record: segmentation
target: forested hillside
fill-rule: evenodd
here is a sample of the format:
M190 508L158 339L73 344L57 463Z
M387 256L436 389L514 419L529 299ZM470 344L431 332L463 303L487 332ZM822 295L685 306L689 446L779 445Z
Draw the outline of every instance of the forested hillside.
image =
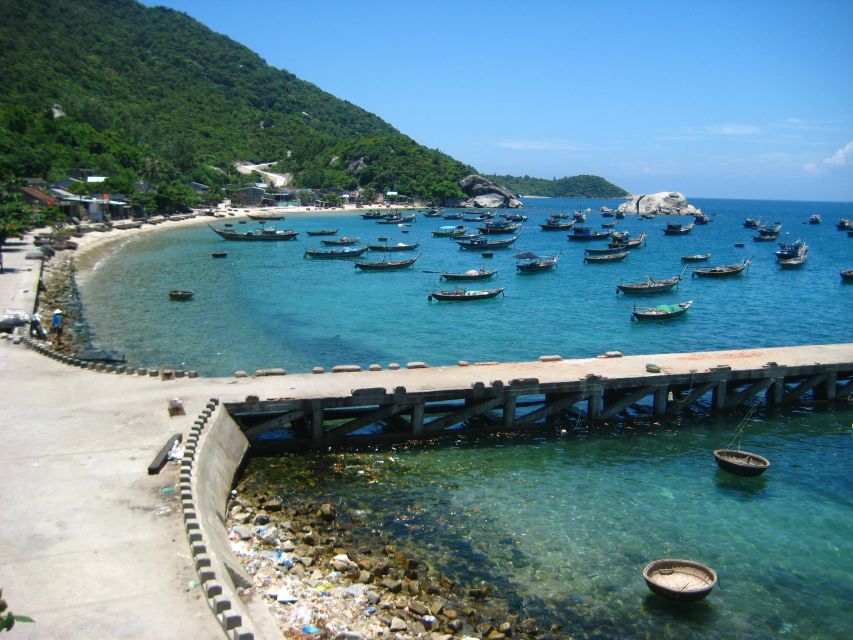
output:
M84 167L110 177L112 190L130 193L137 179L151 182L161 191L182 190L188 179L219 187L240 182L232 167L235 160L282 161L282 169L292 172L297 186L390 189L426 198L441 195L462 196L454 183L473 169L439 152L422 147L374 115L266 63L248 48L212 31L186 15L166 8L148 8L132 0L0 0L0 48L0 171L3 176L63 177L72 167ZM57 118L51 107L58 104L66 115Z
M598 176L588 175L581 175L550 180L531 177L526 175L522 177L506 175L488 175L486 177L518 194L526 195L556 197L614 198L629 195L627 191Z

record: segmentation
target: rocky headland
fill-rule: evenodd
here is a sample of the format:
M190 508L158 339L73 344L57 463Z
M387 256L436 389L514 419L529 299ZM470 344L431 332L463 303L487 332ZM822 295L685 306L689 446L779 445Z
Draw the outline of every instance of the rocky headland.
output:
M659 192L653 194L635 195L616 209L620 212L627 214L648 214L671 215L695 215L702 211L688 203L686 197L680 192Z
M461 179L458 184L464 193L469 197L457 205L461 207L472 208L522 208L523 204L515 198L514 194L506 188L499 186L490 180L479 175L473 174Z

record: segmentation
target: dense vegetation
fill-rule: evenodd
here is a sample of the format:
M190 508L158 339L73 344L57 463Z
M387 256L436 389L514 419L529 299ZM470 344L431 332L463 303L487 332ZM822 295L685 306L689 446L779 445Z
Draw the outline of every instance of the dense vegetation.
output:
M71 3L60 0L0 0L3 18L0 33L0 177L37 176L52 179L64 177L71 168L84 167L111 179L96 189L133 194L136 181L146 181L158 187L160 205L182 203L193 196L185 186L189 179L215 187L240 186L246 182L234 172L234 161L282 161L280 169L293 173L296 186L350 188L360 185L375 191L394 190L419 197L462 196L455 181L474 170L439 152L422 147L374 115L266 63L249 49L209 29L182 13L164 8L147 8L133 0L81 0ZM50 107L58 103L66 115L55 119Z
M529 195L555 197L615 198L629 195L627 191L598 176L588 175L581 175L550 180L531 177L526 175L522 177L506 175L487 175L486 177L518 194Z

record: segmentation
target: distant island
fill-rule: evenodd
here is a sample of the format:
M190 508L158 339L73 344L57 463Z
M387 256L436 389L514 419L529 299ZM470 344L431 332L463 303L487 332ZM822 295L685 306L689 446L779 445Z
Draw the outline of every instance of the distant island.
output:
M601 177L592 175L581 175L548 180L529 176L493 175L486 175L485 177L517 194L525 196L562 197L579 198L616 198L629 196L630 193Z

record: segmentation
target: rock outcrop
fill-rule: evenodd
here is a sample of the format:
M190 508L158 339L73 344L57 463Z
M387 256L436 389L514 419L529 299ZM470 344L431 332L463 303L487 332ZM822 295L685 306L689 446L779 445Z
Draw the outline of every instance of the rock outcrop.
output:
M484 208L520 208L524 205L515 198L514 194L508 190L479 175L473 174L461 179L458 184L462 190L469 198L460 203L461 207Z
M622 213L631 214L695 215L701 211L692 205L688 204L686 198L682 193L674 192L661 192L653 194L636 195L626 202L620 205L617 210Z

